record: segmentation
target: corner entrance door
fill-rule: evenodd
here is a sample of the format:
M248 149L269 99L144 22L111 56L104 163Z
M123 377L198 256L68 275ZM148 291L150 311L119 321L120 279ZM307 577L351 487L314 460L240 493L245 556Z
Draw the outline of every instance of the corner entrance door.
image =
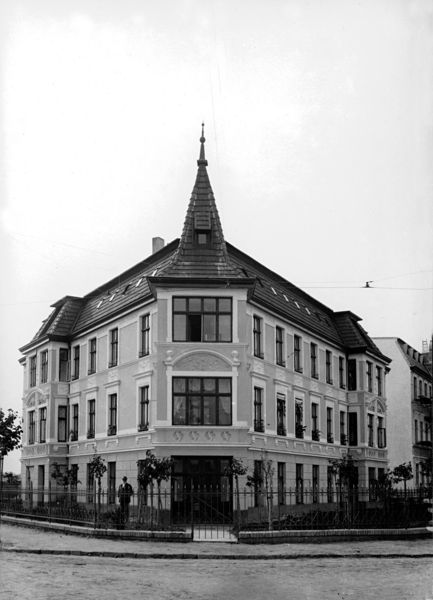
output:
M193 517L195 523L218 524L231 523L233 512L231 478L225 475L225 469L231 464L231 457L174 457L175 462L174 469L174 475L172 479L172 500L173 522L178 523L191 523Z

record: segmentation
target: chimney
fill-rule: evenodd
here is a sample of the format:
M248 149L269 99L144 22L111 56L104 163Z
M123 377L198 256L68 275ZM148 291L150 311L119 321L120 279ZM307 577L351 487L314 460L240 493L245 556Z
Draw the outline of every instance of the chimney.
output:
M163 248L165 244L164 239L163 239L160 237L155 237L153 238L152 239L152 254L154 254Z

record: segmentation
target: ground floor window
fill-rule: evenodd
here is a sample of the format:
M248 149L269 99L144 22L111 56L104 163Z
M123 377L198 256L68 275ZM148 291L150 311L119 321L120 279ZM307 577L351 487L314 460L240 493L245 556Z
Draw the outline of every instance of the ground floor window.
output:
M108 484L108 504L115 504L116 500L116 462L107 462Z
M298 504L302 504L303 502L303 490L304 486L303 475L303 465L301 464L296 464L296 503Z
M317 503L318 501L319 489L319 465L313 465L312 468L312 499L313 503Z
M286 467L286 463L278 462L277 470L278 482L278 501L280 505L285 505L285 491L286 483L285 479Z

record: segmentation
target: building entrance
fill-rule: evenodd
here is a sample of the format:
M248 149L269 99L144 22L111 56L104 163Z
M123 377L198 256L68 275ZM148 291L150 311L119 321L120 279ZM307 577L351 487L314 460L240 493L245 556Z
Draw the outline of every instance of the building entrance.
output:
M231 524L233 516L232 478L224 474L231 461L231 457L175 457L174 474L172 478L172 516L175 523L216 526L226 524Z

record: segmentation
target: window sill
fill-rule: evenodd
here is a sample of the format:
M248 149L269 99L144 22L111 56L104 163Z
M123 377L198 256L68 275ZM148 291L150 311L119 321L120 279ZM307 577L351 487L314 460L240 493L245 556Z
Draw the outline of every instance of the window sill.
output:
M142 358L146 356L149 356L150 352L148 351L140 351L138 355L139 358Z
M96 373L96 368L95 370L89 369L87 375L88 373L88 376L92 375Z
M109 363L108 366L108 368L112 368L118 366L118 363L116 362L112 362L114 363Z

